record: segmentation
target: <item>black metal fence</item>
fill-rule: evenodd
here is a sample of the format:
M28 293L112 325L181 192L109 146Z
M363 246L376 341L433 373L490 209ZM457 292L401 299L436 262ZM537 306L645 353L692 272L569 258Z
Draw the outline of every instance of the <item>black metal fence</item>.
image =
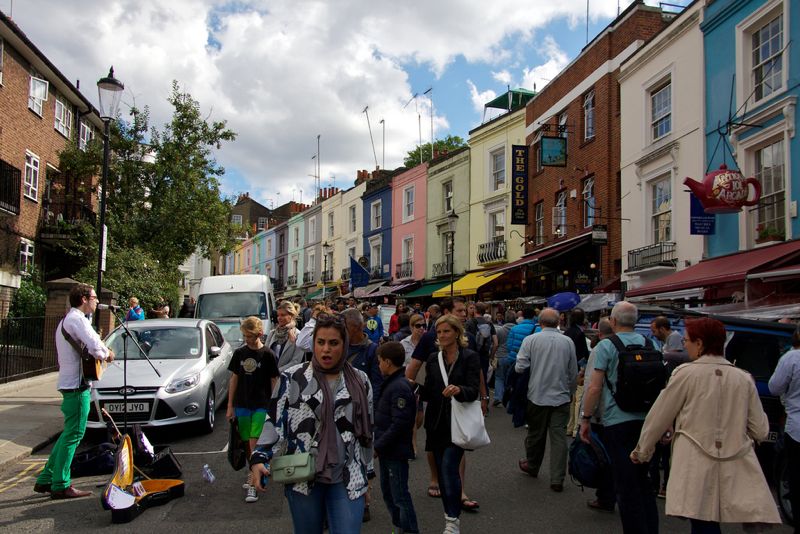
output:
M61 317L36 317L10 318L0 319L0 384L55 370L57 369L57 358L53 341L47 343L45 338L46 332L53 333Z

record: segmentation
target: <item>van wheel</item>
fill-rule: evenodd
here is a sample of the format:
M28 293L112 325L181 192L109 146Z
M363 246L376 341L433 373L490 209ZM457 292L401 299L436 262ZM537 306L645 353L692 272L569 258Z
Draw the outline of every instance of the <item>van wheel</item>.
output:
M215 414L216 410L215 393L213 387L209 389L205 405L205 417L200 423L200 428L203 433L209 434L213 432L215 425Z

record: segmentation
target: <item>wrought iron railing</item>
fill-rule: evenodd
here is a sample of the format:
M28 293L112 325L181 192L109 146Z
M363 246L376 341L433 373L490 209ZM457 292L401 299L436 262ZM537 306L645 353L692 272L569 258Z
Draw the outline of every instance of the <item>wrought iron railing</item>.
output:
M369 269L370 277L371 280L379 279L383 278L383 274L382 267L378 266L374 266Z
M333 269L329 269L327 270L323 270L321 273L321 281L325 283L332 281L333 281Z
M287 279L287 285L290 286L296 286L298 281L298 279L297 275L290 275Z
M303 276L303 283L306 284L312 284L316 282L316 273L312 271L313 272L305 272Z
M273 287L275 291L284 291L286 287L285 281L282 279L275 279L273 283Z
M18 216L20 212L21 178L21 171L4 161L0 160L0 209Z
M433 263L433 276L435 277L447 275L451 274L451 262L447 261L439 263Z
M351 268L348 267L341 270L341 276L342 280L349 280L350 278L351 272Z
M413 277L413 261L407 261L396 264L396 271L395 275L397 279L402 279L409 278Z
M0 321L0 383L7 382L24 378L56 369L57 358L55 352L55 346L51 343L45 343L45 336L47 332L54 332L61 317L32 317L18 318L8 317Z
M478 252L478 262L481 264L488 264L507 260L507 244L503 237L497 237L490 241L479 245Z
M676 242L662 242L628 251L628 271L634 271L657 266L674 267L677 265L676 248Z

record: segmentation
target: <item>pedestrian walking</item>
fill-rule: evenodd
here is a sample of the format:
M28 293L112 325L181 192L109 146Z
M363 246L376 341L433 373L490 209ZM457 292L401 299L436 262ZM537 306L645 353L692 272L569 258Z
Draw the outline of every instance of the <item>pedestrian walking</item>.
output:
M586 320L584 310L580 308L574 308L570 313L569 327L564 331L564 335L570 338L574 343L579 367L583 373L589 354L589 350L584 328ZM583 395L583 383L580 379L573 398L570 413L570 417L567 426L566 433L568 436L575 437L580 423L580 411L579 400Z
M537 477L543 460L547 436L550 440L550 489L561 493L566 474L567 454L566 430L570 412L571 399L575 391L578 371L574 342L557 330L559 319L558 311L552 308L544 308L540 314L539 322L543 330L524 339L517 355L515 371L521 373L530 368L530 376L527 392L526 420L528 429L525 441L526 458L519 461L519 468L527 474Z
M769 431L769 423L760 401L753 377L747 372L737 368L724 357L725 327L720 321L710 318L686 319L684 344L692 362L678 367L648 414L635 448L630 454L631 461L638 465L649 460L658 441L671 437L674 421L673 456L671 475L667 484L666 515L690 518L692 534L721 533L720 523L780 524L781 520L775 503L755 453L754 442L766 439Z
M305 353L304 349L297 345L297 339L300 332L296 326L296 320L298 313L297 307L292 302L284 301L278 306L277 313L277 326L271 330L267 337L265 344L274 354L279 372L285 370L303 361Z
M316 449L315 474L313 481L287 484L284 490L296 534L321 534L325 517L331 534L360 532L368 483L368 473L373 471L372 387L366 375L347 362L346 351L348 344L347 328L338 317L320 316L317 320L313 337L313 356L311 362L298 364L282 372L278 388L277 412L282 415L275 421L267 421L250 460L251 470L257 490L264 491L261 476L270 476L269 463L274 456Z
M493 405L497 408L502 402L505 388L505 384L509 370L507 339L511 330L516 324L516 314L511 310L507 310L504 315L506 320L503 324L496 327L496 333L498 341L498 347L491 365L495 366L494 377L494 396Z
M372 385L374 395L379 396L383 380L382 374L378 365L377 352L378 344L372 341L364 332L364 324L363 315L357 310L347 308L341 315L347 326L349 337L349 345L346 352L348 361L356 368L366 373Z
M415 314L409 319L410 333L411 334L400 340L405 352L405 359L404 366L407 366L410 362L415 348L426 331L425 326L425 318L421 315Z
M59 367L57 387L63 398L61 408L64 418L64 428L51 453L45 466L37 478L33 490L38 493L50 493L51 499L68 499L88 496L93 493L74 488L71 483L71 464L76 450L84 435L89 412L92 382L84 376L82 368L82 353L85 351L95 359L110 362L114 360L114 352L106 347L98 335L92 328L87 316L95 312L98 302L98 298L93 288L86 284L77 284L69 292L69 302L71 307L56 329L55 341Z

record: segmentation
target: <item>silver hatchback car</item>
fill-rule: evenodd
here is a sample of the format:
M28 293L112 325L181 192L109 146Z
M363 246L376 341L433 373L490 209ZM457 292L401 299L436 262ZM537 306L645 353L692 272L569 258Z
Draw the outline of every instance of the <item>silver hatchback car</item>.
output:
M124 394L127 393L127 422L150 426L162 426L193 422L206 432L214 431L216 406L227 396L230 373L228 369L232 355L232 348L213 321L201 319L153 319L126 323L128 327L161 375L156 374L133 342L127 341L127 382L123 380L124 361L124 329L119 327L110 333L104 342L115 352L116 358L108 367L100 380L93 383L92 402L87 427L104 429L105 425L99 409L105 408L118 424L122 424L125 407Z

